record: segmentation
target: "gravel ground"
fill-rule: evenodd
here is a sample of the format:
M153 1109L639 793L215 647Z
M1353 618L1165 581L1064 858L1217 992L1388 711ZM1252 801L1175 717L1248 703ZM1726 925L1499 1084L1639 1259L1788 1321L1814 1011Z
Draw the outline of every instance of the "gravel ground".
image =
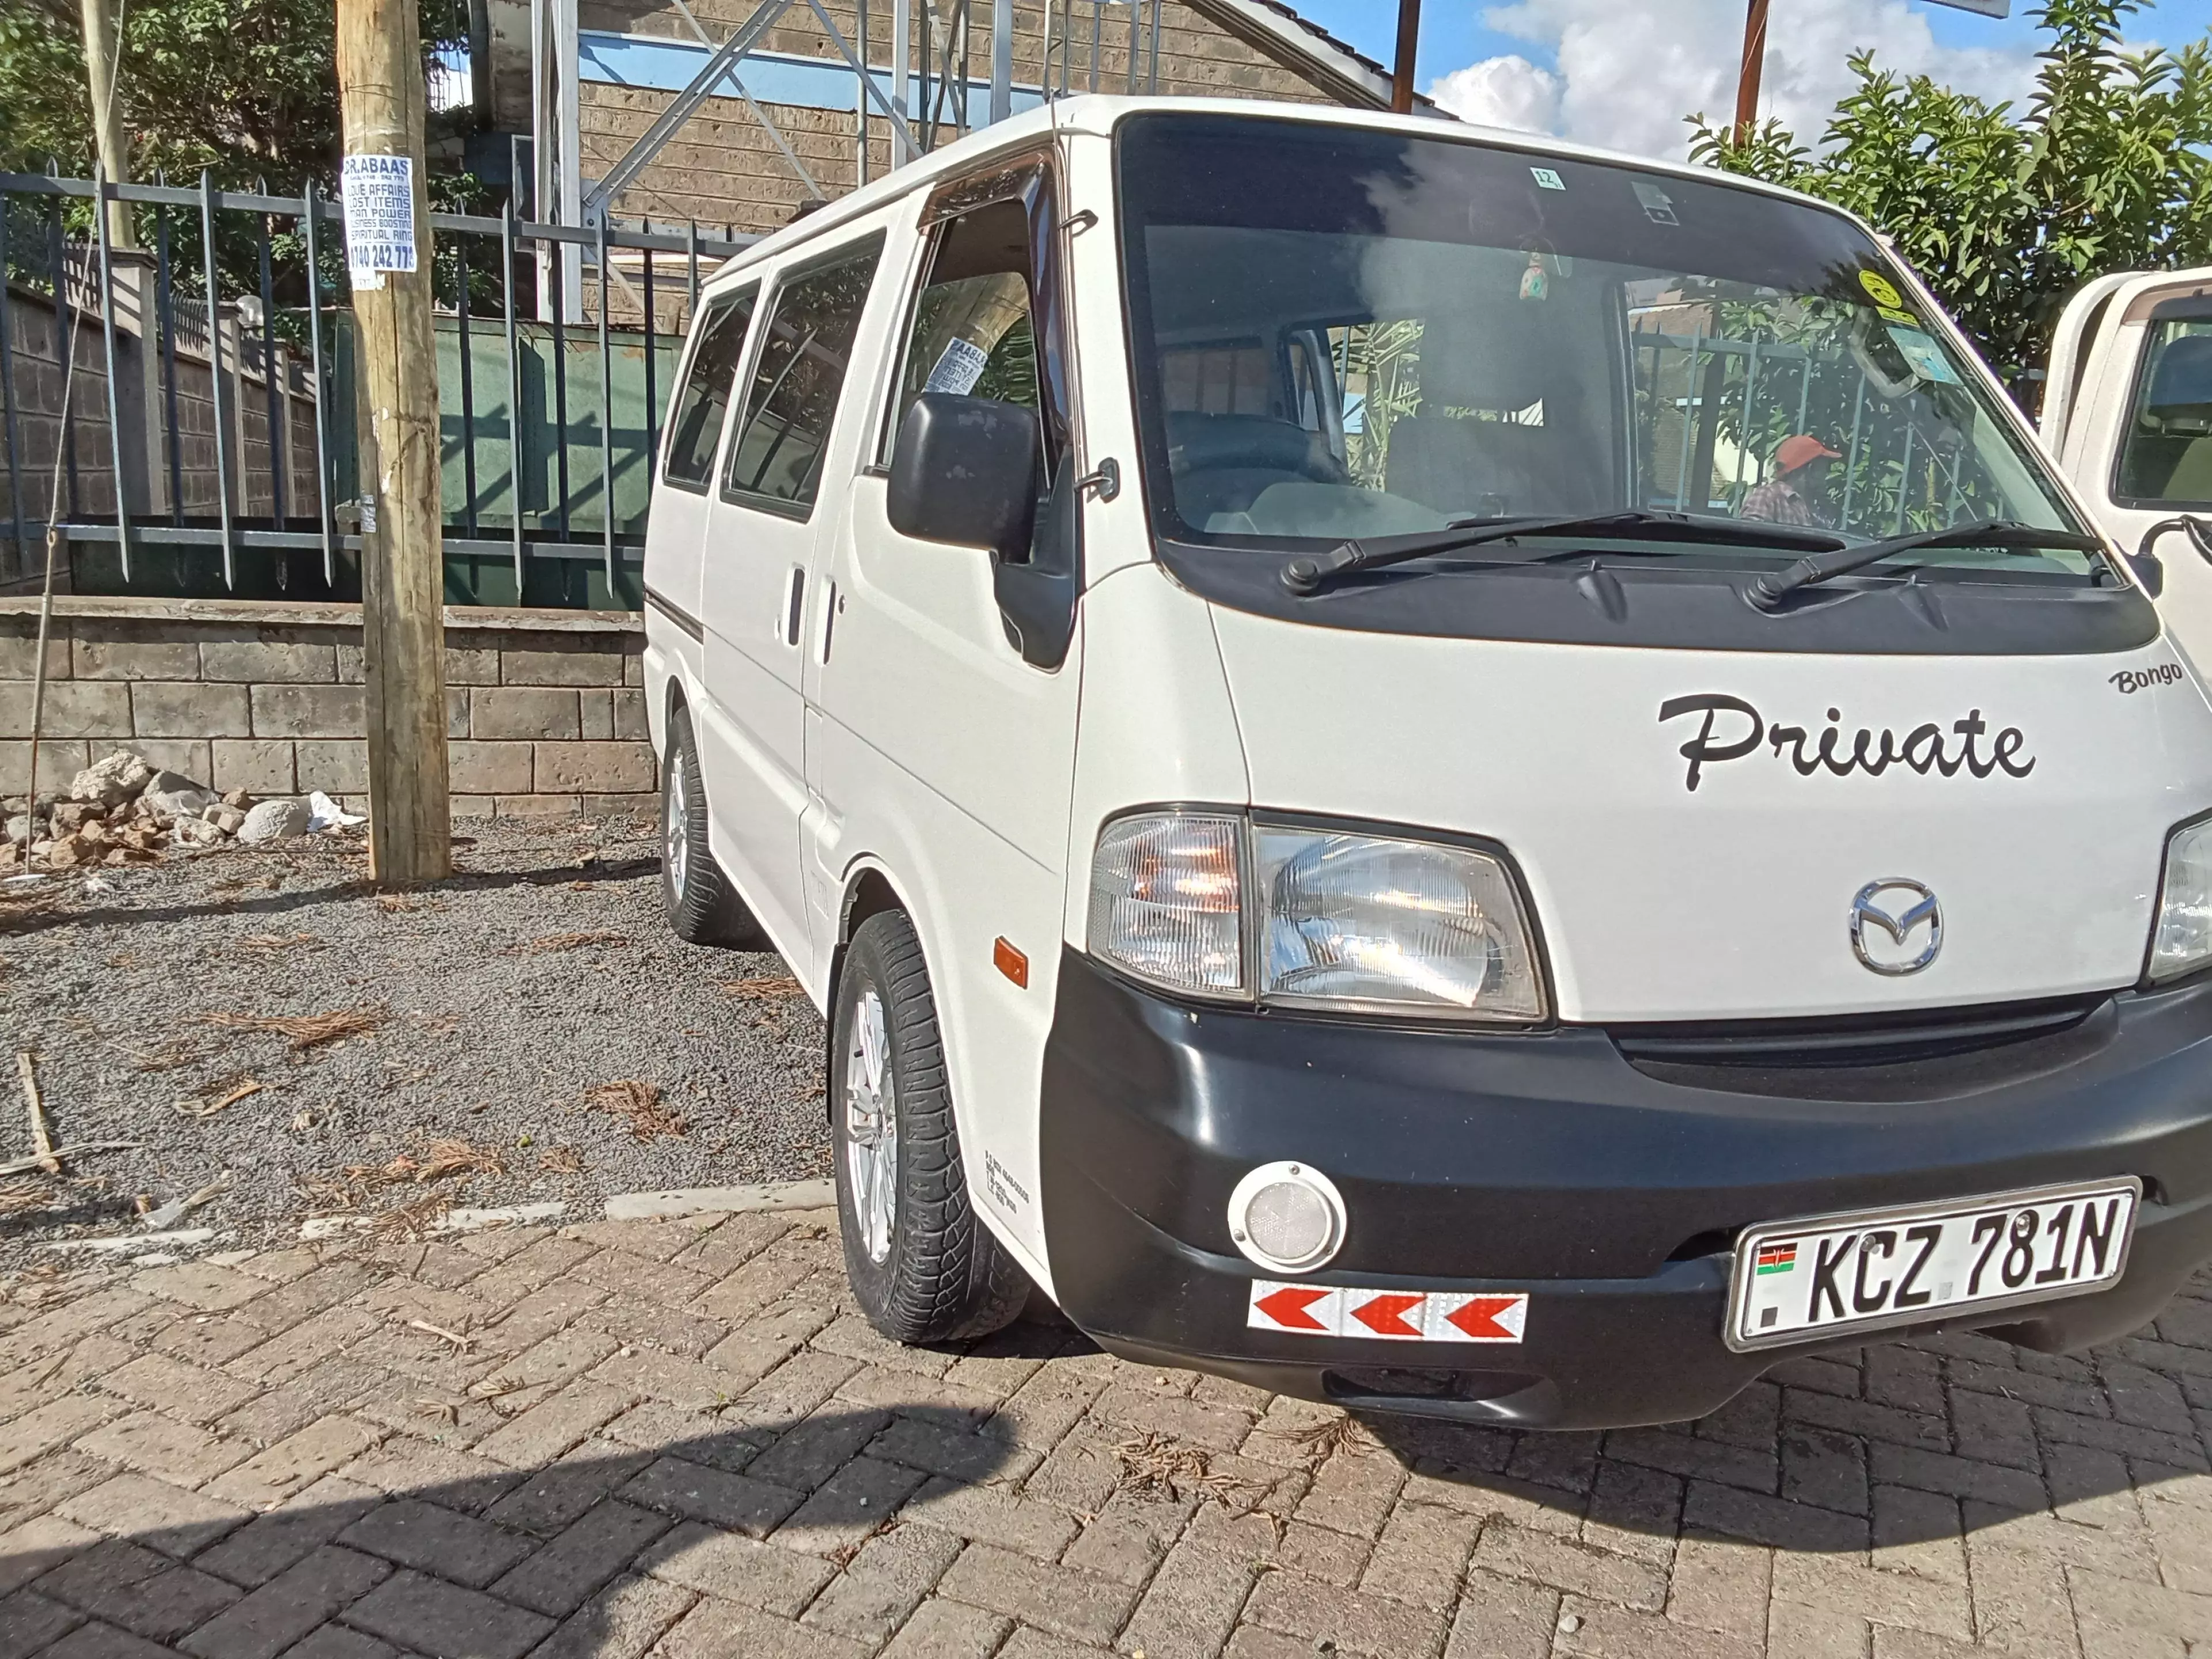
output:
M142 1146L74 1160L65 1177L0 1176L0 1263L24 1261L44 1242L128 1231L143 1197L155 1207L227 1179L226 1188L178 1226L212 1226L241 1246L269 1243L313 1213L379 1214L386 1227L410 1231L442 1209L567 1200L569 1218L595 1218L607 1194L648 1188L823 1176L830 1172L818 1020L777 957L688 946L673 938L661 914L657 848L647 825L615 823L483 829L455 847L456 878L413 894L379 895L367 885L364 842L325 836L272 850L228 848L0 892L0 1015L9 1048L31 1050L56 1144L122 1140ZM236 1023L359 1009L375 1023L368 1031L301 1048L285 1032ZM32 1150L26 1109L9 1056L0 1093L0 1161Z

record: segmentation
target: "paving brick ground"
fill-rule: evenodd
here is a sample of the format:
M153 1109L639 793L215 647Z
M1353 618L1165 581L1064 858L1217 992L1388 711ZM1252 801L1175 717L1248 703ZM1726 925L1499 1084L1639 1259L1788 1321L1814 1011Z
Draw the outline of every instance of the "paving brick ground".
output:
M877 1339L849 1307L831 1218L791 1214L490 1233L430 1243L368 1243L13 1281L0 1310L0 1658L121 1659L180 1652L198 1659L521 1659L525 1656L1039 1659L1112 1651L1160 1659L1634 1655L1635 1659L1934 1659L1961 1653L2164 1659L2212 1651L2212 1280L2137 1338L2084 1358L2045 1358L1971 1336L1784 1364L1721 1413L1683 1428L1552 1437L1374 1420L1106 1358L1064 1327L1029 1323L959 1351L902 1351Z

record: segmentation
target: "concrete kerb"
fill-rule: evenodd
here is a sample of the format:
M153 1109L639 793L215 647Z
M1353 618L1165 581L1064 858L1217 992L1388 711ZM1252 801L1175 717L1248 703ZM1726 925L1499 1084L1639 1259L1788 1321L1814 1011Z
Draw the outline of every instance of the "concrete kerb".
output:
M698 1214L832 1208L836 1203L834 1182L827 1179L628 1193L611 1196L605 1204L605 1218L611 1221L667 1219Z

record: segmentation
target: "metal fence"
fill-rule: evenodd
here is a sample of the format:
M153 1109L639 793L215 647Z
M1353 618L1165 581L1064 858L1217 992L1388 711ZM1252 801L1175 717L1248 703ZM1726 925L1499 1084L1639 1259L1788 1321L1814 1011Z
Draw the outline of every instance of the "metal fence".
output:
M65 547L76 589L347 599L358 594L356 361L339 208L310 189L301 198L195 188L0 173L0 584L24 582L40 567L50 521ZM448 595L453 602L635 605L652 465L678 352L702 278L753 239L685 226L604 224L587 229L522 221L508 207L498 216L433 213ZM106 204L123 203L137 246L111 238Z

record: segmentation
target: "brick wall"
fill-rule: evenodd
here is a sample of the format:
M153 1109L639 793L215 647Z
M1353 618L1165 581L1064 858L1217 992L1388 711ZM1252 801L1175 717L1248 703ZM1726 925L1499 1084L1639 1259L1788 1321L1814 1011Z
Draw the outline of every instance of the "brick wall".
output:
M616 201L617 214L767 233L784 225L807 191L741 100L711 97ZM1163 10L1158 90L1164 94L1329 102L1332 96L1310 75L1239 40L1184 4L1169 3ZM668 105L670 93L587 82L580 88L584 173L604 173ZM857 133L854 113L769 103L767 112L824 191L835 198L857 184ZM580 27L690 41L695 38L672 0L580 0ZM1116 93L1127 89L1133 10L1119 6L1102 18L1097 89ZM1043 8L1035 0L1018 0L1014 9L1014 79L1032 87L1042 79L1045 40ZM797 8L767 33L763 49L827 60L836 56L828 35L805 8ZM690 8L717 40L725 38L752 13L755 0L698 0ZM1068 74L1074 91L1091 84L1091 48L1086 4ZM988 7L980 6L969 67L972 81L989 76ZM878 117L870 122L871 177L881 177L890 163L890 129ZM888 62L885 11L873 6L870 61L879 68ZM854 0L823 0L848 42L855 29ZM1137 40L1142 86L1150 85L1150 4ZM971 119L981 120L981 90L971 95ZM1055 83L1063 73L1059 43L1052 54Z
M41 792L115 748L132 748L151 762L216 787L270 797L320 789L357 804L368 790L360 616L357 605L82 598L58 599L50 644L40 764ZM449 609L446 627L449 763L455 817L520 817L654 811L658 781L641 693L642 621L635 613L487 608ZM34 599L0 599L0 793L21 793L27 781L38 611Z
M83 245L74 243L70 258L74 374L66 374L62 328L51 296L17 282L8 289L7 322L20 452L14 471L0 464L0 586L35 577L43 566L42 525L47 514L65 423L76 474L72 489L64 467L60 506L65 518L112 520L116 509L115 445L109 423L107 362L96 289L76 275ZM118 256L115 269L117 409L121 422L125 498L133 514L161 515L173 509L211 519L218 504L214 391L204 319L181 304L173 312L173 429L157 331L149 341L143 325L153 283L144 260ZM319 506L312 376L306 362L280 344L275 353L277 392L272 398L264 339L240 328L234 304L219 309L223 409L233 513L241 517L272 517L280 476L287 517L312 522ZM19 550L12 542L18 483L27 544Z

